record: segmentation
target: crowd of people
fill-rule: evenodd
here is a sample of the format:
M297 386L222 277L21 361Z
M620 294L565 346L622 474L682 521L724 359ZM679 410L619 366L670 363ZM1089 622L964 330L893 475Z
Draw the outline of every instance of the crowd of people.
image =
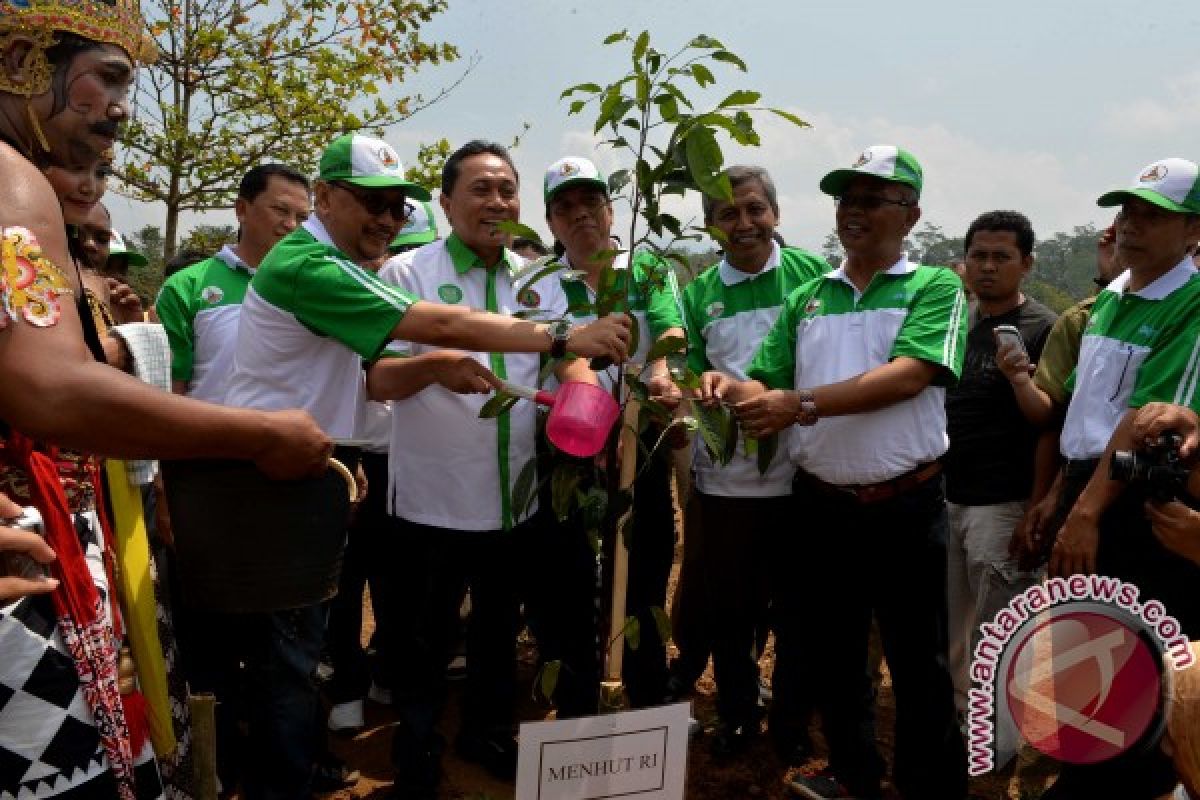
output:
M581 382L615 390L621 363L638 364L650 399L679 416L696 406L729 409L741 432L733 453L716 454L684 425L649 425L619 458L636 460L626 602L641 641L625 643L623 681L631 708L686 700L711 659L719 714L707 744L717 760L739 759L764 727L799 797L884 797L961 800L969 796L964 733L971 658L981 623L1043 577L1095 572L1126 579L1163 603L1191 639L1200 638L1200 501L1163 497L1109 477L1114 451L1145 450L1170 433L1185 464L1200 444L1200 254L1200 168L1179 157L1155 161L1097 203L1118 213L1097 244L1097 294L1059 315L1022 293L1036 244L1032 223L1019 211L987 211L971 222L957 266L910 262L904 242L920 218L925 172L908 150L875 144L819 182L835 206L841 265L782 241L777 187L764 167L729 166L730 198L701 197L704 224L719 232L720 262L686 281L652 251L620 252L609 183L587 154L568 155L543 170L544 216L555 250L510 235L521 214L518 169L507 148L481 139L463 144L445 162L437 195L407 179L398 153L384 140L350 131L326 145L315 181L288 164L252 165L237 188L238 240L213 254L184 251L170 261L160 294L145 303L129 285L129 269L147 262L116 233L102 201L136 66L149 58L136 5L122 1L7 5L0 12L0 174L9 189L0 224L0 797L138 798L198 796L189 696L215 695L216 784L250 798L303 798L354 779L328 748L327 733L361 730L367 701L391 706L395 798L438 797L448 679L465 673L455 752L509 781L516 774L517 636L525 625L558 676L551 698L560 719L597 713L603 650L596 645L598 559L581 509L554 514L550 471L571 461L545 440L533 402L481 415L494 391ZM174 540L186 532L191 553L260 534L216 513L210 544L196 520L170 517L175 492L204 490L185 474L162 476L158 460L206 459L218 465L250 462L276 482L320 481L333 457L356 473L354 510L331 523L342 550L336 586L296 601L214 602L180 580L193 568ZM1181 690L1163 738L1102 764L1064 766L1045 799L1199 797L1192 694ZM685 453L683 562L673 607L674 659L661 622L676 545L672 450ZM896 701L891 777L874 729L880 664L886 662ZM690 382L651 349L682 338ZM366 587L376 624L368 648L361 645ZM543 490L521 498L520 482L532 462ZM776 654L769 682L758 667L769 634ZM1000 769L1020 744L1001 726ZM263 518L290 519L265 489Z

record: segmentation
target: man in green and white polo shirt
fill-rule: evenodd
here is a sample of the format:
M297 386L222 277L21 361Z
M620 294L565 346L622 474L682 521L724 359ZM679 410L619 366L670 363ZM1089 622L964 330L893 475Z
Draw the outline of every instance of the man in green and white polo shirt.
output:
M231 369L241 303L255 270L272 247L307 219L311 206L310 182L303 174L282 164L255 165L242 178L234 208L240 226L237 245L226 245L214 256L177 272L165 281L154 306L166 331L172 354L172 380L174 392L214 402L221 402Z
M516 506L513 495L518 475L535 453L535 407L524 401L494 419L480 419L482 399L456 395L432 384L431 376L447 365L468 364L525 387L536 385L541 361L536 355L505 355L485 342L460 352L412 343L405 358L386 358L369 378L372 396L393 396L393 439L390 454L390 509L403 523L413 559L427 558L431 575L430 615L415 621L428 648L399 664L414 672L393 681L401 717L392 747L398 782L415 797L435 796L440 748L434 729L443 707L442 677L449 647L447 621L455 615L463 583L471 587L472 612L467 635L467 692L457 749L462 756L482 763L492 772L510 777L516 765L512 727L516 689L515 640L525 558L523 552L538 533L532 510ZM451 155L443 170L440 203L452 227L449 237L391 259L379 274L430 306L447 309L484 308L504 316L536 311L550 319L566 316L567 304L556 278L548 276L519 291L513 272L525 262L507 249L508 236L496 223L519 218L518 174L505 147L489 142L471 141ZM597 381L585 359L560 362L555 372L559 380ZM607 317L573 330L612 324ZM386 381L377 374L381 366L392 369Z
M427 200L428 192L406 180L396 152L384 141L350 133L334 140L321 157L314 216L281 240L260 264L243 300L232 371L225 393L226 404L267 409L306 408L329 435L343 439L353 436L363 402L363 363L376 358L392 339L513 351L546 352L556 346L582 354L624 358L628 319L620 318L566 332L551 332L549 326L459 307L426 302L382 280L363 266L382 259L409 215L410 198ZM273 637L269 651L251 665L252 670L270 670L269 691L253 698L272 711L250 718L264 720L266 729L251 739L272 743L267 753L252 754L258 780L293 795L305 793L311 776L317 696L311 679L324 629L324 610L318 605L265 615L244 615L243 624L286 631L288 635ZM435 379L462 392L487 392L496 379L483 365L460 363L447 372L437 372Z
M789 432L779 434L777 450L761 470L757 442L742 438L731 461L725 467L714 462L698 436L693 451L694 491L687 517L684 581L689 593L700 587L699 620L679 619L681 628L703 625L712 649L721 721L712 745L719 755L740 751L758 723L757 629L763 624L774 593L775 568L789 561L778 520L791 518L792 465L787 455ZM762 341L773 326L788 294L831 269L823 259L802 249L779 246L774 237L780 216L775 186L766 169L736 165L726 171L733 189L732 202L703 197L704 223L724 232L724 260L697 276L683 292L689 342L689 366L698 374L715 370L740 380ZM787 758L801 743L806 721L803 696L810 689L793 679L802 675L797 664L790 664L786 642L777 640L770 733ZM681 651L681 659L702 665L709 654Z
M589 159L574 156L560 159L547 168L543 181L546 220L567 270L559 279L573 320L580 323L596 319L597 290L606 274L612 277L615 310L628 312L637 328L637 348L631 359L634 371L646 367L641 374L651 394L666 407L677 405L680 394L667 374L665 358L646 365L646 356L660 338L685 336L677 280L669 264L647 252L635 253L631 267L628 253L602 258L602 252L620 248L612 237L613 213L607 180ZM637 648L625 644L623 679L631 707L637 708L661 704L668 693L666 642L659 636L653 609L664 609L675 546L675 523L670 488L670 446L655 449L663 428L653 424L640 435L645 452L654 452L650 460L630 452L640 461L633 489L634 501L626 593L627 615L637 617L642 633ZM549 553L542 571L564 599L548 604L540 621L544 639L553 639L567 652L590 656L589 669L575 670L590 679L561 682L555 698L562 715L595 713L598 665L592 633L577 621L590 615L595 599L593 575L595 560L581 524L571 518L551 538L556 543L575 550ZM616 366L597 372L601 385L611 392L617 373ZM571 694L590 700L590 709L573 702ZM572 574L566 564L582 566L583 574Z
M1096 465L1092 477L1075 501L1051 551L1050 574L1096 573L1122 578L1140 588L1139 602L1157 598L1191 639L1200 638L1200 604L1197 600L1200 567L1167 549L1155 538L1146 514L1146 491L1109 479L1109 464L1114 450L1134 450L1147 444L1133 434L1137 409L1155 401L1200 410L1197 369L1200 358L1200 278L1188 250L1200 237L1200 171L1193 161L1169 157L1142 168L1127 188L1108 192L1098 199L1099 206L1120 206L1116 221L1116 261L1126 270L1098 294L1084 332L1077 366L1066 384L1071 398L1060 441L1068 469ZM1151 798L1166 794L1174 784L1170 764L1156 748L1152 753L1128 755L1092 768L1066 768L1046 798L1118 797Z
M811 658L820 661L823 715L833 774L801 774L796 784L819 797L836 790L837 779L856 796L878 797L885 765L876 748L869 711L863 705L866 646L872 613L877 618L894 683L897 707L894 783L907 799L960 800L965 795L966 763L946 661L946 512L938 458L948 449L943 387L956 380L962 368L966 329L966 304L959 278L952 270L909 263L902 243L920 217L921 166L909 152L885 144L865 149L851 168L832 171L820 182L821 190L835 197L837 232L848 257L842 267L793 291L746 373L751 381L739 384L726 377L707 375L701 391L733 402L746 435L761 436L793 427L788 451L797 469L796 492L808 557L796 563L795 582L806 584L812 608L822 609L807 629ZM787 611L780 615L791 624L805 624Z

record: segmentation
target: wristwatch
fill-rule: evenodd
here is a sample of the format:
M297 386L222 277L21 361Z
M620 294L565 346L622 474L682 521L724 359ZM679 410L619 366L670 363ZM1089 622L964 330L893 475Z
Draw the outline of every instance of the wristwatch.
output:
M795 417L795 424L806 425L813 425L819 418L814 393L810 390L806 389L796 390L800 403L800 408Z
M551 339L551 347L549 353L552 358L563 358L567 352L567 343L573 326L568 320L559 320L550 323L547 327L547 333Z

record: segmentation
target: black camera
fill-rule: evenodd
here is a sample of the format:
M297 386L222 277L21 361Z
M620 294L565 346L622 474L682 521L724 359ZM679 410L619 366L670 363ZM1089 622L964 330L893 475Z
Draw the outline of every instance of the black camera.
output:
M1151 499L1161 502L1168 502L1184 495L1190 471L1182 462L1179 451L1183 441L1179 434L1168 431L1162 435L1151 445L1139 450L1114 452L1110 466L1109 477L1141 488Z

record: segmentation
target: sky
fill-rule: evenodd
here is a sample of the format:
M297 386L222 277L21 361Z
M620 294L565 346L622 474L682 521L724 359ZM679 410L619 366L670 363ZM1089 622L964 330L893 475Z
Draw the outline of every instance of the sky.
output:
M748 72L716 68L716 92L688 94L715 102L736 88L761 91L763 103L795 113L813 125L803 130L769 114L757 118L763 144L757 148L725 147L726 163L755 163L770 170L779 192L782 233L790 244L817 250L833 226L833 203L816 188L823 173L851 163L868 144L894 144L911 151L924 166L923 218L958 236L980 212L1007 207L1027 213L1041 237L1085 224L1108 225L1112 212L1094 206L1099 193L1128 184L1147 163L1173 155L1200 161L1200 4L1193 0L1007 0L1003 3L968 0L890 2L781 0L609 0L586 3L568 0L449 0L449 8L424 28L425 38L457 44L463 61L422 71L401 87L404 93L434 93L457 78L471 57L478 65L447 98L389 130L386 136L407 163L415 159L417 144L445 137L455 146L475 137L508 143L529 123L513 155L522 177L522 221L546 233L540 181L548 164L565 155L590 156L604 172L631 165L625 154L598 146L588 113L570 118L560 90L586 80L606 85L628 71L628 47L601 45L608 32L649 30L653 47L670 52L700 32L716 37L748 63ZM106 199L119 230L162 223L164 209L111 195ZM232 223L231 211L186 216L183 225ZM688 197L675 209L685 220L699 217L699 197ZM627 231L629 214L617 208L617 228Z

